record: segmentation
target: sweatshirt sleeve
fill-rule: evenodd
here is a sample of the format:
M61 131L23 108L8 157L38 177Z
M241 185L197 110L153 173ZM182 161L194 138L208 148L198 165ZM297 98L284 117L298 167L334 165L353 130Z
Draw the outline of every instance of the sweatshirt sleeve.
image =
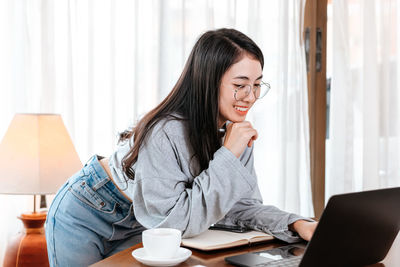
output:
M313 220L291 213L285 212L272 205L264 205L255 199L240 199L233 207L222 220L219 221L220 224L237 225L251 229L264 232L270 234L279 239L289 243L299 242L301 239L298 234L288 229L288 226L298 220L314 221Z
M256 179L228 149L222 147L215 152L214 157L209 163L208 169L204 170L195 178L185 175L180 166L176 150L180 148L176 141L178 137L167 134L161 127L153 130L146 143L141 147L135 167L135 177L133 189L133 205L136 218L145 228L171 227L183 231L183 237L188 237L196 235L206 230L212 224L222 219L240 199L252 192L256 186Z
M268 233L279 239L290 243L299 242L301 239L298 234L288 229L288 226L298 220L314 221L311 219L283 211L272 205L263 205L261 195L257 185L252 193L252 194L239 200L219 223L230 225L237 225L251 229ZM245 150L246 151L241 156L241 161L251 174L255 176L253 160L253 147Z

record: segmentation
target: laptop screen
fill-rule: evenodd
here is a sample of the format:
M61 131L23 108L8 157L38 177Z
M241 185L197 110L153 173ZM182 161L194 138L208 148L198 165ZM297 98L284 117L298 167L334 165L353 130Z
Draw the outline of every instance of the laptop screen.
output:
M300 266L362 266L376 263L384 259L400 229L400 187L344 194L332 196L328 202L317 228L311 240L308 244L306 251L297 249L291 245L281 248L275 248L271 250L244 254L225 258L229 263L241 266L253 266L268 262L286 259L295 258L296 254L304 254L301 261Z

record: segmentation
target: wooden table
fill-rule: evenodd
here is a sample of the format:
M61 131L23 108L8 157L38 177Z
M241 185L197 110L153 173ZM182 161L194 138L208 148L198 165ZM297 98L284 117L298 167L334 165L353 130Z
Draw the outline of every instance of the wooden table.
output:
M180 267L207 266L211 267L228 266L232 266L224 261L225 257L251 252L264 250L287 245L287 243L276 241L272 241L267 243L262 244L223 250L211 252L202 252L198 250L192 249L192 256L183 263L176 266ZM122 266L120 267L129 266L129 267L136 266L147 266L142 264L134 259L131 254L133 250L143 246L140 244L137 245L116 254L92 265L92 267L105 267ZM383 266L388 267L396 267L400 266L400 233L399 233L394 243L385 259L380 263L369 266L371 267Z

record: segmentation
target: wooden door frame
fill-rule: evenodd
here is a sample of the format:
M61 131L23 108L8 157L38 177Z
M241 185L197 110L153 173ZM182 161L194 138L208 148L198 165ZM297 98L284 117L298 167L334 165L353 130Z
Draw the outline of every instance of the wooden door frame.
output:
M304 27L303 31L306 49L309 48L306 54L308 64L307 71L309 111L310 143L310 168L312 195L315 217L318 218L321 216L325 203L325 149L326 127L326 50L327 16L327 0L306 0L304 18ZM319 39L317 46L317 37Z

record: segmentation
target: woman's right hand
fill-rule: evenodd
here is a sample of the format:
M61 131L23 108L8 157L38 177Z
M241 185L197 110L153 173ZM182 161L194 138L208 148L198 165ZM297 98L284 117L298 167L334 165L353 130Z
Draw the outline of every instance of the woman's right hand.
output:
M229 149L238 159L243 152L246 146L251 147L253 142L253 141L257 139L258 135L257 131L252 127L251 123L247 121L242 121L244 122L231 123L227 125L226 134L224 142L224 146Z

